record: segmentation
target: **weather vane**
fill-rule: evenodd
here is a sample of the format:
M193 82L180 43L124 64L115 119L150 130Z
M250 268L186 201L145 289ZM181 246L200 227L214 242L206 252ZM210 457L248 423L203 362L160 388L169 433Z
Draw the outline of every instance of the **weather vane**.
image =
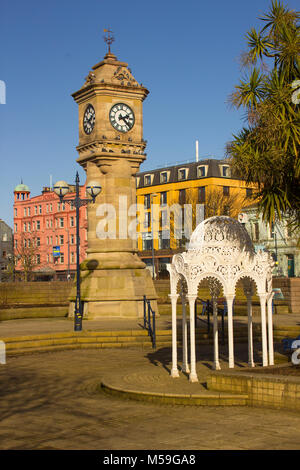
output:
M107 34L104 36L104 40L108 45L108 53L110 54L111 52L110 47L111 45L115 40L114 36L111 34L113 33L112 31L108 29L104 29L104 32Z

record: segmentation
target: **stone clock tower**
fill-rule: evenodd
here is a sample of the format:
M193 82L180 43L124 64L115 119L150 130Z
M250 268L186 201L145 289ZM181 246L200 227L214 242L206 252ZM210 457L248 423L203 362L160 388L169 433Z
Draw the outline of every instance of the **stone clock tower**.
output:
M88 204L88 243L87 258L81 265L81 297L84 304L84 318L92 319L104 317L141 317L143 313L143 295L152 300L152 304L157 313L156 294L151 275L137 255L137 241L129 234L128 229L135 219L133 211L136 200L136 185L135 176L146 157L144 151L147 143L143 140L143 102L149 91L135 80L127 63L119 61L109 50L103 60L94 66L88 75L84 84L80 90L72 94L79 108L79 143L77 150L79 155L77 162L86 170L87 182L98 181L102 187L102 192L97 196L95 204ZM70 314L74 313L71 303ZM71 300L76 298L73 294Z

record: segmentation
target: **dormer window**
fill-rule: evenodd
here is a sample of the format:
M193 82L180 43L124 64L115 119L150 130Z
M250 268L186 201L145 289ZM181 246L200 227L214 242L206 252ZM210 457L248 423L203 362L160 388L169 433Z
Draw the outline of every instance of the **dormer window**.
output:
M206 165L202 165L197 167L197 176L199 177L203 177L207 176L207 172L208 166Z
M230 177L231 175L230 169L229 165L222 165L220 166L221 172L221 176L224 177Z
M187 176L188 172L186 168L182 168L178 170L178 179L179 181L186 180L187 178Z
M152 175L150 174L146 175L144 175L144 183L145 187L147 185L151 185L152 181Z
M162 172L160 174L160 183L167 183L168 181L168 172L166 171Z

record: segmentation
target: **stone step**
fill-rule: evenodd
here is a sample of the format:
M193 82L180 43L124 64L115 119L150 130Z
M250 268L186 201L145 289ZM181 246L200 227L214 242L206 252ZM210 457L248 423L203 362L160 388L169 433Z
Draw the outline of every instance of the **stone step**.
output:
M208 406L243 406L247 405L248 398L248 394L228 393L222 393L214 392L198 394L182 394L168 393L148 392L118 387L114 386L102 381L101 386L102 390L109 394L123 398L156 403L173 405Z

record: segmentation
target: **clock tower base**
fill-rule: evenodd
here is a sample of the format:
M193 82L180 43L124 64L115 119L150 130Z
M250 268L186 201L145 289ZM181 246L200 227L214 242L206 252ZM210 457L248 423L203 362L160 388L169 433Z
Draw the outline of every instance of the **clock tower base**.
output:
M121 317L124 318L142 318L144 313L143 306L143 296L146 295L147 299L151 301L151 306L158 317L157 297L151 276L147 269L131 268L93 269L94 260L87 260L81 264L81 299L83 303L83 319L92 320L103 318ZM69 317L74 317L76 290L74 287L70 296L69 313Z

